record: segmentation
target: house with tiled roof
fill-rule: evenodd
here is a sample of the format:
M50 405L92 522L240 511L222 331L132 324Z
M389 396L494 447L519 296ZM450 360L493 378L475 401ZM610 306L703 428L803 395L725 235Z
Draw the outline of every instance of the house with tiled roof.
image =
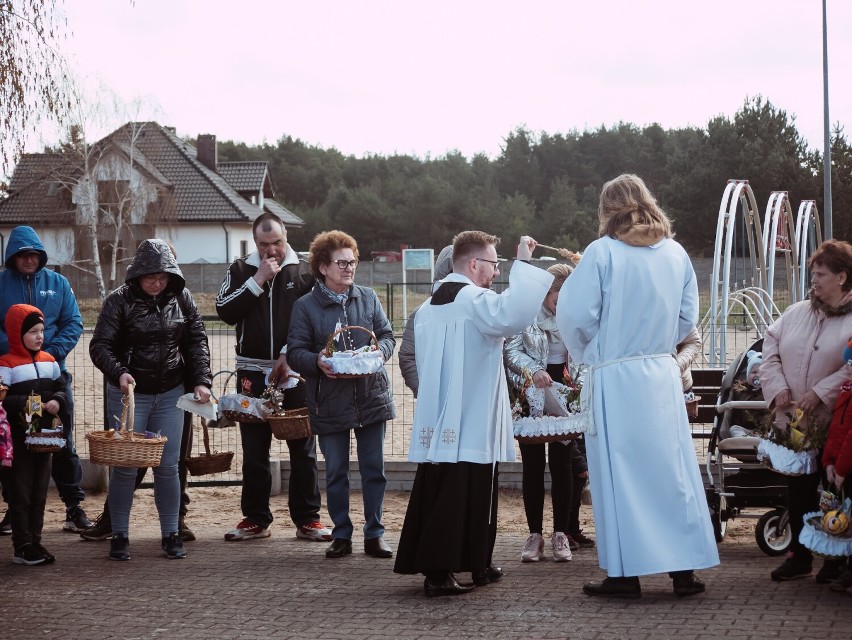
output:
M300 227L304 221L276 201L266 161L218 163L215 135L199 135L195 147L176 136L173 129L151 122L127 124L81 152L75 149L54 153L24 154L16 167L8 188L8 197L0 201L0 250L4 252L10 230L25 223L36 228L45 243L52 264L91 263L92 241L84 232L88 223L95 222L102 256L116 241L116 220L122 219L118 236L119 253L126 262L142 239L156 236L173 242L181 263L203 262L228 263L252 250L251 224L264 210L279 215L287 226Z

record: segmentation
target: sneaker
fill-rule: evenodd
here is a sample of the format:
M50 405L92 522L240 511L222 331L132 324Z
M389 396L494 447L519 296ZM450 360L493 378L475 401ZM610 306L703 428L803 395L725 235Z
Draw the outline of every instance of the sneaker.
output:
M544 549L544 541L542 535L539 533L531 533L525 542L521 556L522 562L538 562L540 559Z
M0 522L0 535L12 535L11 518L8 509Z
M186 525L184 516L180 516L178 524L178 534L183 542L188 542L196 540L196 536L192 530Z
M98 516L92 526L84 530L80 533L80 537L84 540L89 541L100 541L108 539L112 536L111 520L108 512L105 511Z
M87 517L85 511L78 505L68 508L66 512L66 522L64 523L63 530L70 532L79 533L86 529L90 528L94 525Z
M29 566L41 564L46 562L46 559L32 544L28 543L23 545L18 549L14 551L13 560L12 558L13 563L27 565Z
M829 584L829 588L833 591L838 592L848 591L852 594L852 571L845 567L841 567L839 578L837 578Z
M570 534L570 537L578 544L580 548L591 548L595 546L595 540L585 535L582 530L578 530L578 531Z
M297 528L296 537L298 538L320 542L325 541L330 541L333 539L331 530L327 528L318 521L314 521L298 527Z
M182 559L186 557L186 552L183 546L183 541L177 531L167 536L162 538L161 544L162 548L165 553L167 558L172 559Z
M578 551L580 547L579 543L570 535L566 534L566 539L567 537L569 549L573 552Z
M562 532L554 532L551 538L553 559L556 562L561 562L570 561L572 558L572 554L567 536Z
M45 563L53 563L56 559L54 555L47 550L44 546L39 543L33 543L33 546L39 554L40 553L44 557Z
M818 584L829 584L841 577L842 561L838 560L826 559L815 577L815 582Z
M236 528L226 533L224 537L225 541L238 541L259 538L266 538L271 536L269 529L256 524L248 518L244 518L237 526Z
M791 554L778 568L771 572L771 577L772 581L788 581L806 577L811 575L812 571L812 559L800 557Z
M111 559L121 561L125 561L130 559L129 548L129 540L128 536L116 532L111 538L109 557Z

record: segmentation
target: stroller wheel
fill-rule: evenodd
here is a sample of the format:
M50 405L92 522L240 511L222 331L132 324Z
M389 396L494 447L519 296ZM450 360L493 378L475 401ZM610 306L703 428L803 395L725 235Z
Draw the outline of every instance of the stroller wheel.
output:
M711 503L711 518L715 539L717 543L722 542L726 534L729 515L726 498L718 494Z
M785 510L779 508L771 510L760 517L755 528L755 536L758 547L767 555L776 556L786 553L792 539L792 534L789 519L785 517Z

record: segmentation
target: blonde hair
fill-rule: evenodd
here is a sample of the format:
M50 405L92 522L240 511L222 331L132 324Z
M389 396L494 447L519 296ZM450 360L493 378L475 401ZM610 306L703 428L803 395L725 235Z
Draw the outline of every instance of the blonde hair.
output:
M599 206L599 236L608 236L625 241L629 244L641 245L652 244L660 239L672 237L671 222L665 213L659 206L642 179L632 174L623 174L603 185Z
M555 291L559 291L567 278L572 273L573 268L566 264L555 264L548 267L547 271L554 276L554 279L548 293L551 293Z

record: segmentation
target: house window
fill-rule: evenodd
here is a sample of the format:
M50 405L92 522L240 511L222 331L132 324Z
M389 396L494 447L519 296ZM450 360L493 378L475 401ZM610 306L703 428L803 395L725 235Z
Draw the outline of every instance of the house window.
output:
M246 240L242 240L241 242L240 240L240 254L241 256L245 256L249 254L248 247L248 243Z

